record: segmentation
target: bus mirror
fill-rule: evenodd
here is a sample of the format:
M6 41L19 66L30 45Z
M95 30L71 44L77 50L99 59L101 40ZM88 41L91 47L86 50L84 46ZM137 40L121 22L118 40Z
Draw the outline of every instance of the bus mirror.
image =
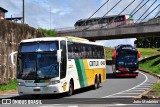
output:
M138 58L142 57L141 56L140 51L138 51Z
M117 55L116 51L114 51L112 57L114 60L116 57L116 53Z
M61 51L63 50L57 50L57 62L61 62Z
M13 51L10 55L10 62L13 66L14 64L14 56L17 52L16 50L14 53Z

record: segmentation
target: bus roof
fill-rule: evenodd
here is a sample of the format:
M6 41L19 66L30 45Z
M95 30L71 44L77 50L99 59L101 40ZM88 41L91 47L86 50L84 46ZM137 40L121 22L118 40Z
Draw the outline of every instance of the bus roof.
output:
M137 49L131 45L127 44L121 44L116 47L115 48L116 51L127 50L137 51Z
M46 41L52 41L61 40L65 40L73 42L76 42L88 44L101 45L102 45L102 44L94 42L92 42L86 39L82 38L75 37L69 36L66 36L62 37L47 37L35 38L22 40L21 43L35 42Z
M22 40L21 43L33 42L46 41L51 41L60 40L64 40L66 38L58 37L42 37L40 38L35 38Z

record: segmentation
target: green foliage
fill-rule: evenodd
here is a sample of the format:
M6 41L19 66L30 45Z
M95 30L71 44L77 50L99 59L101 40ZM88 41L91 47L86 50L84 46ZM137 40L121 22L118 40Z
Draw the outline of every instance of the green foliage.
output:
M106 47L105 50L106 55L106 59L112 59L112 55L114 50L114 48Z
M160 41L159 43L160 39L160 37L154 37L144 38L140 37L142 38L137 38L136 42L135 40L136 47L141 48L157 48L158 47L159 49L160 45Z
M16 80L12 80L14 81L10 81L7 85L0 85L0 91L11 90L17 90L18 88L17 89L18 85L17 87L17 81Z
M138 48L137 48L139 52L140 50L141 56L142 58L147 57L148 57L160 54L160 50L159 52L160 48Z
M160 96L160 83L155 84L153 85L153 89L155 89L157 93L158 96Z
M153 58L144 62L141 62L139 65L140 68L148 71L157 75L159 75L160 73L160 55L159 57Z
M140 50L141 56L142 58L151 56L160 54L160 48L137 48L139 52ZM108 59L112 59L112 53L113 55L114 48L108 47L105 48L106 58Z
M44 35L48 37L49 35L49 37L53 37L57 35L57 32L54 30L49 30L41 28L38 28L38 30L44 33Z

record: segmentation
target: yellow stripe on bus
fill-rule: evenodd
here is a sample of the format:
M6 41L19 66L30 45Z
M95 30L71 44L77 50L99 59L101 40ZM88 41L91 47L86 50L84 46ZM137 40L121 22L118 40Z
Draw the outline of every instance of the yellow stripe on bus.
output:
M94 69L89 69L89 68L88 64L87 59L84 59L83 61L84 67L86 74L88 85L89 86L94 84Z

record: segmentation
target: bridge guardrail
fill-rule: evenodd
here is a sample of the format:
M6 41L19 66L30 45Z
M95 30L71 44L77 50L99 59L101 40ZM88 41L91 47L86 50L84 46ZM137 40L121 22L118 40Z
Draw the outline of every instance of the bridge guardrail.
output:
M151 19L150 17L150 19L146 19L142 21L142 19L141 19L137 21L137 19L133 21L127 21L124 25L124 22L122 22L118 23L120 22L116 23L118 22L113 23L106 25L108 24L100 24L92 26L88 26L76 27L78 28L73 27L59 28L55 28L55 30L59 32L72 31L72 30L77 31L81 31L85 29L89 29L87 30L93 29L108 28L114 28L115 27L126 26L124 27L128 26L140 24L149 24L160 23L160 18ZM106 27L101 27L104 26Z

